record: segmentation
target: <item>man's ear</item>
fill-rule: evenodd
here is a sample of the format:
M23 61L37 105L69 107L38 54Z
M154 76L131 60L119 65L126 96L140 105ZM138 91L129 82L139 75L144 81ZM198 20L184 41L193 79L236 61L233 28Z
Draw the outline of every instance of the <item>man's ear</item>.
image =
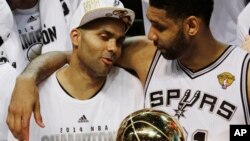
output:
M74 47L78 47L80 43L81 37L81 33L79 29L73 29L70 34L71 40Z
M191 16L187 18L184 22L184 30L186 31L187 35L192 36L196 35L199 30L200 26L200 19L195 16Z

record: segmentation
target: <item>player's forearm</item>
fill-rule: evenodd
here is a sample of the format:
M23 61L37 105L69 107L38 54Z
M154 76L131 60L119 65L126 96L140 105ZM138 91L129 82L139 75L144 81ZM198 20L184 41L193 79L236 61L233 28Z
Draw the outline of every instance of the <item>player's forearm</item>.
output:
M137 54L139 54L142 49L143 51L144 46L146 46L147 42L144 40L146 39L145 36L136 36L132 37L127 37L123 44L123 50L121 55L119 59L117 60L116 65L120 67L132 70L136 69L133 66L135 65L136 67L137 59Z
M148 74L149 68L156 51L156 47L154 46L153 42L148 40L145 36L137 36L135 37L130 37L126 39L123 45L123 51L121 56L116 63L116 65L122 67L126 69L131 70L136 73L143 85L145 83L147 74Z
M70 53L68 52L62 52L56 51L58 52L50 52L42 55L36 58L28 65L27 66L23 72L18 76L17 80L27 80L27 79L35 81L36 84L38 84L43 80L45 79L59 68L63 66L63 65L67 63L67 59Z

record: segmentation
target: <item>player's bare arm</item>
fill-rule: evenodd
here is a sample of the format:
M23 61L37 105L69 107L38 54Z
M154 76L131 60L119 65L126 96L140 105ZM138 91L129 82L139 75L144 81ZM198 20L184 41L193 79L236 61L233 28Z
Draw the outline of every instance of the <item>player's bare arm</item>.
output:
M250 35L246 35L245 38L245 39L241 47L242 48L248 52L250 52ZM248 69L247 78L247 94L248 98L247 96L248 102L249 105L248 106L250 109L250 70ZM249 69L250 65L250 64L248 64L248 67Z
M143 36L137 36L135 37L131 37L126 39L124 43L123 53L117 63L117 65L123 68L124 68L135 71L143 85L145 84L146 77L153 58L156 51L156 47L153 44L153 42L148 40L147 37Z
M242 46L243 49L249 52L250 52L250 35L249 35L245 37L245 41ZM247 86L248 100L248 104L250 104L250 70L248 70L247 79ZM250 109L250 105L248 105L249 107ZM250 67L250 64L249 65Z
M250 52L250 35L249 35L245 37L245 41L242 45L242 48L247 51Z
M249 109L250 107L250 70L248 69L247 78L247 87L248 101L249 106L248 104ZM250 65L250 64L248 64L248 67L249 69Z
M28 139L29 127L29 123L32 111L34 112L34 116L36 121L39 126L43 127L42 118L40 114L38 91L38 90L36 85L51 74L58 68L64 65L67 61L67 55L70 53L64 52L51 52L38 57L28 65L22 74L17 77L15 86L9 107L7 119L7 123L10 129L14 136L20 140Z

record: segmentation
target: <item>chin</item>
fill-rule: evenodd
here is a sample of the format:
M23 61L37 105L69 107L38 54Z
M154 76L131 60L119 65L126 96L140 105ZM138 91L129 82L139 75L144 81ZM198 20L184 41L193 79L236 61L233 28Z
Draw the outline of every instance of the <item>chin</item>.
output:
M101 77L105 77L109 74L110 70L111 69L106 69L104 70L99 70L97 73L98 76Z

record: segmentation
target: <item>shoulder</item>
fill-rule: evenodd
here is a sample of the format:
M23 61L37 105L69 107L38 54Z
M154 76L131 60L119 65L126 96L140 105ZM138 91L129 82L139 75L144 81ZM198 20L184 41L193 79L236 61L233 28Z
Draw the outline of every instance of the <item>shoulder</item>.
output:
M122 68L118 67L113 67L108 76L109 79L122 82L125 81L133 82L141 84L140 83L140 82L138 78L134 75L128 71Z
M117 88L121 87L121 89L129 89L134 88L134 90L143 90L142 85L138 78L126 70L122 68L117 67L113 67L113 68L109 74L108 77L108 81Z
M116 67L114 67L109 74L107 80L108 78L107 82L106 82L113 94L114 92L116 96L120 96L124 99L143 99L143 87L139 79L126 70L122 68Z
M244 47L236 46L231 47L233 48L233 52L237 54L242 54L247 55L249 52L248 53L247 49L242 48ZM240 57L240 56L239 55L239 57Z
M48 90L51 91L52 91L52 87L53 89L53 90L60 86L56 76L56 72L58 71L56 71L43 81L39 84L39 91L41 92L45 92L43 91L47 92Z

